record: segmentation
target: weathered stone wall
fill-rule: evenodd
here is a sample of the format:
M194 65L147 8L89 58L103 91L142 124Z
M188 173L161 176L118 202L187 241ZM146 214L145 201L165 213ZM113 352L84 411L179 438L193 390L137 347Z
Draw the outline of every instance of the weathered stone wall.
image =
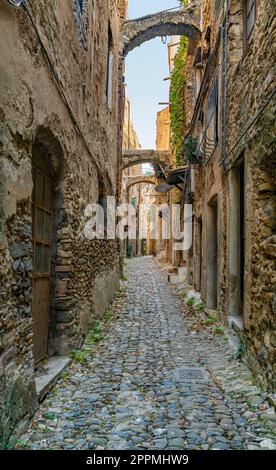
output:
M220 23L223 17L223 5L218 5L215 9L212 2L208 0L202 3L200 23L202 31L201 40L196 45L189 41L187 64L187 88L185 96L186 106L188 110L187 125L192 135L198 139L198 152L201 157L201 162L195 166L194 181L194 213L195 217L194 230L193 265L193 281L196 288L200 290L203 298L209 308L216 308L222 316L225 308L225 278L223 272L227 249L223 228L226 222L225 199L225 191L223 185L223 177L220 164L222 152L222 134L220 125L218 135L218 141L216 141L212 126L209 121L209 106L211 89L217 74L221 81L222 73L222 65L221 58L223 43L220 37ZM222 93L221 86L218 86L218 117L220 120ZM214 210L217 214L217 231L214 223ZM200 75L201 85L198 89L197 75ZM217 264L216 271L212 267Z
M6 2L2 2L0 8L0 153L0 249L1 275L0 292L1 299L0 316L0 435L3 442L17 424L32 413L36 405L36 394L34 384L34 363L32 351L32 224L31 199L33 186L32 177L32 156L34 143L44 149L55 170L55 201L52 262L52 287L49 338L49 354L66 354L71 348L81 344L92 319L103 312L117 285L119 274L119 253L116 241L88 241L84 235L84 226L87 219L83 213L87 204L98 201L99 196L116 194L118 170L118 84L120 18L112 0L88 2L83 17L79 17L70 0L61 2L39 0L26 5L34 24L32 24L25 10L13 8ZM114 61L112 87L113 91L112 106L108 106L105 90L106 84L109 26L112 32ZM79 22L83 22L85 43L80 36Z
M229 17L227 71L227 118L226 135L227 143L226 152L223 154L223 115L224 111L223 78L223 43L221 38L216 56L208 71L208 60L205 64L201 92L197 101L196 111L192 121L192 132L199 138L203 137L203 128L197 119L202 108L205 116L208 111L208 96L211 80L219 63L219 146L203 167L196 169L194 211L197 223L196 234L200 237L198 229L202 220L202 248L196 242L194 248L195 284L201 291L205 300L208 300L208 275L210 268L208 261L209 238L208 233L208 209L210 201L216 196L218 207L218 288L217 308L226 325L230 322L241 341L240 349L255 374L265 387L271 390L275 387L275 250L275 89L275 45L276 23L274 2L257 1L256 20L253 32L247 44L244 43L244 2L238 0L230 2ZM245 270L244 283L245 295L243 307L238 299L233 309L233 295L237 295L241 278L240 268L237 267L235 276L231 266L233 255L239 265L239 213L237 189L231 183L232 174L238 171L241 155L245 164ZM202 15L201 22L203 35L201 45L203 52L208 46L205 34L209 25L211 29L210 44L210 54L215 49L220 23L224 21L226 13L221 2L216 2L220 8L214 9L214 2L207 1L202 3ZM198 271L200 252L203 253L200 276Z
M266 388L275 389L275 371L276 347L275 336L276 326L275 322L276 288L275 280L276 268L276 231L276 181L275 176L276 146L275 142L276 128L275 112L276 106L276 67L275 63L276 47L275 43L276 33L276 25L275 4L274 0L256 2L256 21L250 40L245 44L244 39L242 1L233 1L230 8L229 53L228 98L227 153L226 167L229 172L235 165L243 151L246 170L246 254L245 279L246 293L243 318L244 327L238 332L245 344L247 360Z

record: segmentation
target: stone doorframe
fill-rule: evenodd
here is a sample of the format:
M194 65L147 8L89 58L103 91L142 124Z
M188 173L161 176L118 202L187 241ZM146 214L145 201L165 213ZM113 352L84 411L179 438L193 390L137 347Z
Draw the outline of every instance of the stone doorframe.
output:
M59 352L56 346L57 316L58 315L57 306L57 297L61 289L59 276L64 276L62 270L62 266L57 266L58 250L58 229L61 223L67 223L66 219L67 217L64 208L64 199L62 189L62 182L64 178L65 170L65 164L64 153L60 143L50 128L46 127L41 127L37 130L33 144L33 149L35 146L42 147L46 157L48 159L47 163L54 183L54 194L53 207L52 230L51 257L50 301L49 320L48 353L48 357ZM68 266L66 266L66 273L69 274Z
M208 203L207 207L206 220L207 253L206 274L206 301L207 307L213 309L217 309L218 305L219 272L219 243L218 230L219 218L218 195L215 195Z
M228 254L228 281L229 285L228 294L228 317L235 321L241 329L243 326L243 320L244 306L242 302L241 261L242 263L241 256L241 208L242 206L240 198L241 191L240 170L241 166L244 165L244 185L246 188L246 166L245 153L242 152L232 168L229 170L228 177L228 212L227 216L228 222L227 244ZM246 224L246 206L244 206L244 224ZM246 202L245 198L244 205ZM243 282L245 283L245 278Z

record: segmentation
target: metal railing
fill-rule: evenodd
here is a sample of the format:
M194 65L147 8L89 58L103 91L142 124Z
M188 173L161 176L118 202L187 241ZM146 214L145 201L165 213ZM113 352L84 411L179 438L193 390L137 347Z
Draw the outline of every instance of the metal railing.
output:
M207 129L204 134L201 140L198 144L197 151L197 156L199 163L208 163L219 143L209 137L208 136L207 134L209 129Z

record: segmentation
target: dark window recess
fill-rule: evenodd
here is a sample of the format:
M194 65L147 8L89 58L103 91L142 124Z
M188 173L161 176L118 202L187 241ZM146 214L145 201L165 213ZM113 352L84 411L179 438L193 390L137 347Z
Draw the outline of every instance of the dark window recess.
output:
M217 144L218 142L218 74L213 81L211 87L211 91L209 96L208 111L208 119L207 130L214 116L214 140Z
M211 29L209 25L208 27L204 38L205 42L203 50L202 57L203 61L207 61L209 59L211 50Z
M80 8L81 13L85 12L84 11L84 1L82 0L78 0Z
M198 114L198 120L201 124L203 127L204 123L204 113L202 109L201 108Z
M71 0L72 4L73 14L75 20L76 26L81 44L82 44L82 46L86 48L86 32L85 19L88 6L88 0Z
M256 0L246 0L245 3L245 22L246 36L246 40L249 40L250 37L254 28L256 15Z
M210 46L211 38L211 30L210 26L208 26L206 32L205 36L205 40L208 46L209 44Z
M112 87L113 75L113 38L111 28L109 24L108 37L108 49L107 62L106 83L106 90L105 90L109 108L111 109L112 107L112 95L113 91Z
M200 47L198 47L196 53L194 62L193 66L195 67L199 67L202 66L202 48Z
M108 215L109 217L108 210L108 206L107 197L105 196L100 195L98 199L98 205L102 207L103 212L100 216L100 221L99 219L100 225L101 225L103 230L103 235L105 239L107 235L108 225Z

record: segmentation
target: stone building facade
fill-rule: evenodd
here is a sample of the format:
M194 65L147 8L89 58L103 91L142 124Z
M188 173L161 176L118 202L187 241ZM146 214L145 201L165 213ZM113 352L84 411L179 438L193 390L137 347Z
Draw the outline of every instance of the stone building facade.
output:
M117 196L120 160L118 156L118 144L120 108L119 103L121 95L119 79L122 64L119 54L120 26L125 14L125 1L95 0L88 2L69 0L60 2L36 0L17 8L2 0L0 7L0 224L0 434L2 444L17 425L33 413L37 402L34 375L35 365L51 355L67 355L71 349L81 345L93 319L103 313L118 286L120 271L119 248L115 240L88 240L84 228L91 215L86 209L88 204L103 201L106 195Z
M123 171L123 180L121 201L130 204L132 204L135 209L138 209L141 199L141 183L130 185L131 180L142 175L142 165L135 165L129 167ZM132 116L132 110L131 101L127 95L125 86L125 103L124 110L123 133L123 150L131 150L140 149L141 147L137 134L134 127ZM124 252L125 256L136 256L141 253L139 242L135 239L128 239L124 246Z
M197 138L197 148L193 151L195 177L194 206L193 282L209 308L217 310L239 346L238 353L244 357L265 388L271 390L275 389L275 322L276 276L275 253L276 202L275 195L275 159L276 151L275 130L276 82L275 45L276 21L274 1L231 1L227 12L225 2L204 0L201 9L202 40L198 42L196 50L188 59L193 62L193 74L191 82L194 92L194 110L187 135Z
M159 150L170 150L170 109L171 108L167 107L157 113L156 126L156 149Z

